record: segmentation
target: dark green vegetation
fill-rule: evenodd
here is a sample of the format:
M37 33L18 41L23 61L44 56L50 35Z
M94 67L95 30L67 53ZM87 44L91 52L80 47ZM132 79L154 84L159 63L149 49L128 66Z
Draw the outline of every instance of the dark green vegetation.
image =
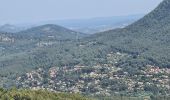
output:
M77 94L70 94L58 93L50 92L43 90L36 90L38 91L32 90L15 90L17 89L5 90L1 89L0 92L0 100L92 100L85 97L81 96Z
M41 67L45 69L55 66L60 67L67 66L72 67L76 65L84 65L90 67L98 64L100 65L107 64L107 60L106 55L112 52L114 53L118 52L127 54L130 56L119 59L116 64L112 64L115 66L121 68L125 71L128 71L129 75L132 76L139 74L138 72L148 65L158 66L164 68L170 68L170 20L170 0L164 0L156 9L138 21L133 24L126 27L122 29L111 30L106 32L99 33L83 38L85 35L64 28L59 26L53 25L46 25L33 28L17 33L10 34L6 33L0 34L0 75L2 85L7 88L14 84L11 82L17 77L24 73ZM153 86L150 90L154 90Z
M158 96L154 96L146 97L148 96L142 97L133 97L120 95L118 96L107 97L103 97L97 96L99 97L93 97L89 98L78 94L73 94L59 93L51 92L44 90L25 90L19 89L21 90L13 89L8 90L0 89L0 100L169 100L170 98L168 97Z

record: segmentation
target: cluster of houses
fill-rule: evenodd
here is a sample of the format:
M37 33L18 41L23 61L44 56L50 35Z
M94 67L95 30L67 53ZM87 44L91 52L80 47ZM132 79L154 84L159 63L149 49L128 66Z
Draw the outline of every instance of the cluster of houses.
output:
M55 44L55 42L49 41L41 41L37 43L36 46L40 47L51 46L54 44Z
M11 43L15 42L15 39L14 38L10 38L10 37L4 35L0 35L0 42L11 42Z
M141 91L145 91L146 89L145 90L146 85L149 86L153 86L153 85L166 90L170 90L170 69L166 68L161 68L149 65L147 65L144 69L140 70L140 74L134 75L133 76L129 75L129 73L125 71L122 73L123 69L114 66L110 66L114 64L99 64L95 66L87 66L77 65L72 67L66 66L61 68L55 67L53 67L47 70L40 68L39 69L26 74L17 78L18 85L25 88L40 89L46 89L52 91L62 92L79 93L85 94L89 93L92 95L102 95L109 96L113 94L111 93L116 93L124 91L128 92ZM124 57L120 54L116 52L116 58L112 57L114 55L108 54L108 58L113 60L116 62L118 61L117 57Z
M111 95L111 93L115 92L115 93L120 91L112 91L111 88L115 86L108 82L112 81L117 80L121 81L126 84L127 88L124 90L131 92L133 92L135 89L140 91L144 91L145 84L150 85L156 85L160 87L164 87L168 89L170 89L170 80L168 75L170 75L170 70L168 69L159 69L158 72L152 70L156 70L158 69L154 67L148 68L146 69L143 74L139 75L135 75L133 78L129 77L127 71L123 74L115 75L114 73L122 69L118 68L115 68L111 67L104 69L103 65L102 67L98 65L91 68L93 69L88 72L81 70L87 68L84 66L76 66L75 68L62 70L55 67L49 69L48 74L49 75L45 75L46 73L41 68L36 71L32 71L31 73L28 73L24 76L18 77L17 82L18 80L20 84L21 82L22 87L30 87L34 89L47 89L51 91L65 92L76 93L82 93L91 92L96 95ZM106 84L110 84L105 87L102 86L103 79L104 81L105 79ZM109 71L101 74L99 70L103 70L103 69ZM151 81L145 81L140 78L144 77L149 79ZM162 72L161 76L158 77L158 76L154 73L159 74ZM66 73L71 73L73 76L68 76L70 75ZM75 75L77 75L77 77L72 77ZM118 89L116 90L119 90L119 86ZM167 73L162 73L165 72Z

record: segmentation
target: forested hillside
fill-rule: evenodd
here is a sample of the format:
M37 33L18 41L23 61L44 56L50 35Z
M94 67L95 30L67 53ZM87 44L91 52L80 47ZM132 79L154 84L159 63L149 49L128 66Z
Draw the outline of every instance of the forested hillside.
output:
M169 64L170 58L169 60L170 44L170 17L170 13L169 15L170 7L170 1L168 0L164 0L157 8L147 15L138 21L122 29L111 30L106 32L96 34L92 36L90 40L87 39L88 41L99 42L106 45L112 49L117 51L124 52L128 53L133 55L133 58L121 63L127 64L125 66L129 65L132 66L142 66L148 64L156 65L158 66L165 67L169 67L170 63Z
M56 25L52 24L47 24L45 25L39 26L28 29L17 33L15 34L23 35L21 36L26 37L27 35L27 39L29 37L33 39L35 38L44 39L42 38L47 38L51 37L51 38L63 40L66 39L64 40L68 39L69 40L74 39L74 40L78 38L82 38L82 37L87 35L79 32L76 32L68 29L61 26Z

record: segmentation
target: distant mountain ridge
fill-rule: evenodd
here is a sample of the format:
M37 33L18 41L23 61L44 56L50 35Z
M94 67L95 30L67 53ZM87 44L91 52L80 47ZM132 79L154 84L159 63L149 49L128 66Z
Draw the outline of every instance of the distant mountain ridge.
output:
M21 31L27 28L22 27L18 27L14 25L6 24L1 26L0 27L0 32L11 32L12 33Z
M15 33L21 31L23 31L30 28L40 26L47 24L52 24L62 26L69 29L80 32L89 34L93 34L95 33L104 31L117 28L122 28L134 22L140 18L144 16L144 14L138 14L136 15L130 15L107 17L88 18L82 19L73 19L55 20L50 20L31 23L23 23L11 25L12 24L5 24L1 26L0 27L0 32L6 32Z
M74 19L58 20L54 20L44 21L36 23L37 24L45 24L49 23L56 24L60 25L73 30L85 33L92 34L103 31L110 30L108 29L122 28L134 22L140 18L144 16L144 14L138 14L136 15L119 16L107 17L99 17L95 18L79 19Z

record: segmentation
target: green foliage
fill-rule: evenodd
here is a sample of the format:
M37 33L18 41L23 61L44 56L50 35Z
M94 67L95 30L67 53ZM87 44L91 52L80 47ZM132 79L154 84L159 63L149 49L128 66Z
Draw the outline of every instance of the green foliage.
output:
M161 96L151 95L150 97L148 96L132 96L124 95L108 96L110 97L100 96L88 97L82 96L78 94L61 93L50 92L45 90L30 90L26 89L28 90L22 89L18 90L14 88L9 90L0 89L0 100L145 100L143 99L152 100L169 100L170 98L170 97L166 96ZM94 99L91 99L92 98Z
M0 98L2 100L92 100L90 99L89 99L79 95L80 94L74 94L58 93L50 92L43 90L36 90L38 91L30 90L22 90L13 89L9 90L6 90L0 91L0 95L1 93Z

